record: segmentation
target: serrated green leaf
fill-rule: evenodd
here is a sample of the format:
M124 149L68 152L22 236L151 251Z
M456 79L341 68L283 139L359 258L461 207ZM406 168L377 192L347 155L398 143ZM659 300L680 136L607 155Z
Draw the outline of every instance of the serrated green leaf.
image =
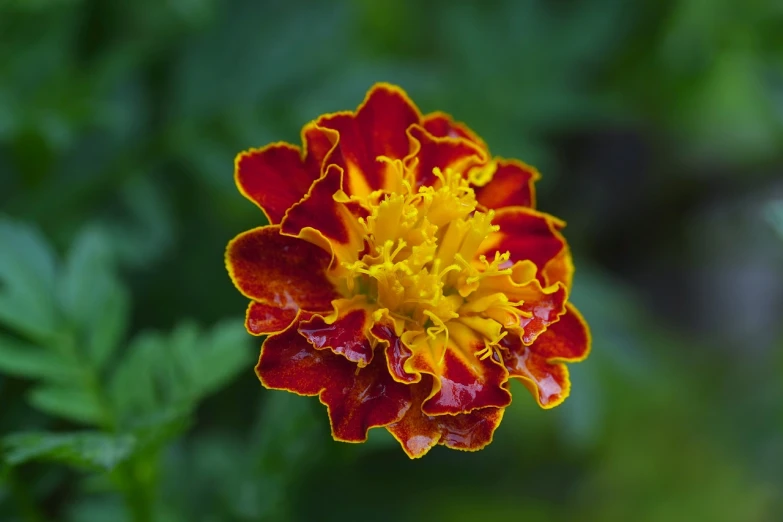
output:
M128 325L130 309L130 300L127 290L115 281L110 285L104 302L100 309L93 315L91 328L86 335L86 348L89 358L97 368L103 368L108 361L121 345L125 337Z
M318 438L314 438L319 423L310 403L305 399L294 394L280 393L267 394L261 413L257 418L252 437L254 444L253 451L264 470L265 474L278 474L290 477L292 470L299 466L307 466L306 460L313 458L313 454L323 449Z
M171 408L192 409L201 400L226 384L244 369L251 371L252 353L249 349L249 340L240 321L226 321L215 326L211 331L203 332L193 322L185 321L167 335L150 332L142 333L131 342L125 356L117 365L110 382L112 400L125 419L148 415Z
M115 276L109 241L104 233L97 228L91 227L84 230L74 243L69 253L59 285L59 295L64 314L70 321L78 349L92 364L94 368L102 368L119 346L126 332L129 312L129 297L127 291L120 283Z
M144 418L136 419L129 427L129 431L131 431L137 439L139 450L158 447L179 435L185 431L190 427L192 420L191 412L185 408L171 408L156 412Z
M242 322L229 320L217 324L202 341L197 357L193 359L194 385L195 398L199 400L217 391L233 379L244 369L251 373L252 356L249 346L249 340Z
M169 335L167 339L160 339L166 345L167 359L167 364L161 364L161 377L164 381L172 401L180 401L193 402L196 398L196 391L200 375L199 361L203 356L206 334L200 330L197 324L189 320L181 322ZM164 376L163 371L168 371Z
M122 190L122 198L129 215L127 219L115 223L102 221L98 223L112 239L112 246L117 256L118 260L133 267L143 267L164 255L174 242L173 219L171 205L167 198L162 194L159 186L147 177L137 176L129 180Z
M126 351L124 356L117 364L109 382L109 393L113 404L123 419L129 419L152 412L163 407L162 400L156 390L155 361L160 358L160 344L155 336L146 333L138 336L131 342Z
M45 413L64 418L77 423L92 425L98 425L104 420L101 408L94 395L83 389L63 386L48 386L44 385L33 389L28 398L31 405Z
M131 434L117 435L99 432L85 432L61 434L39 432L37 433L18 433L7 436L2 440L3 460L11 465L17 465L33 460L55 461L65 463L80 468L109 471L128 458L132 453L137 441Z
M0 334L0 371L11 375L34 379L39 379L61 383L67 383L79 378L78 370L74 368L71 362L63 357L57 352L45 350L39 347Z
M0 322L13 330L37 340L44 340L53 334L59 323L53 295L56 267L55 256L48 244L38 231L31 227L17 223L8 219L0 219L0 298Z
M94 228L87 228L79 235L71 247L66 260L59 289L60 302L68 319L78 326L91 324L93 315L100 307L105 300L111 286L110 267L111 260L109 248L105 236Z

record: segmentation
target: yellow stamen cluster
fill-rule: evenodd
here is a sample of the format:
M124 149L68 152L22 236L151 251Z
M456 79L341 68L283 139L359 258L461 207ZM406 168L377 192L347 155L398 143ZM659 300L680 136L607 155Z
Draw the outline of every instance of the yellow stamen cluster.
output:
M441 345L448 344L450 333L473 331L461 337L483 337L485 346L474 354L483 359L491 355L493 348L506 333L503 328L519 324L520 317L525 316L517 307L520 303L510 301L502 291L482 289L482 279L512 274L509 255L497 253L491 260L477 253L483 241L499 228L491 223L495 213L476 211L477 201L467 179L460 172L433 170L438 182L433 186L416 188L408 170L398 161L380 159L388 163L388 173L395 176L399 190L393 193L378 191L360 201L370 212L368 218L358 220L369 248L356 261L343 261L339 275L346 297L362 294L376 310L382 309L403 325L406 332L402 339L415 344L438 339ZM460 339L453 339L454 344L460 345Z

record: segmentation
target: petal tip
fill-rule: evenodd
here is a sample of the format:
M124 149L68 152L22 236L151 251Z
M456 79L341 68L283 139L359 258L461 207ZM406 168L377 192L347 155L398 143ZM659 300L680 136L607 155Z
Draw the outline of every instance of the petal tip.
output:
M412 100L405 89L398 85L389 82L381 81L373 84L367 92L364 100L357 111L368 104L372 97L384 94L400 98L410 108L417 114L420 121L422 114L417 105Z

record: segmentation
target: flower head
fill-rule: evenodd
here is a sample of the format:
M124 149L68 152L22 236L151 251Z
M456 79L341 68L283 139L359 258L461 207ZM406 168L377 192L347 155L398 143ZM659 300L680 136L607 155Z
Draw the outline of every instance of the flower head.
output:
M585 359L591 342L585 321L568 301L573 265L560 220L535 209L534 182L540 177L535 169L518 161L491 157L485 143L470 130L443 113L422 114L400 88L377 83L356 111L324 115L303 127L301 148L283 142L244 152L236 158L235 179L241 193L260 207L270 224L240 234L227 245L226 264L235 286L251 300L245 322L249 333L266 336L255 372L265 387L318 396L327 407L334 439L362 443L371 427L386 427L410 457L420 457L436 444L464 450L478 450L489 443L511 399L509 379L520 379L543 408L555 407L567 397L570 387L566 363Z

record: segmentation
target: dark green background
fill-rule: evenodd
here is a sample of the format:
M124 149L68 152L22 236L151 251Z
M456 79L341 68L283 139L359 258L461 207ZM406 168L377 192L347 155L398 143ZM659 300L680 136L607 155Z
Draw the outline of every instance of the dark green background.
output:
M0 436L5 437L0 482L0 521L140 521L489 520L639 522L775 522L783 511L783 6L775 0L548 0L422 1L0 0L0 295ZM540 168L539 208L565 219L577 269L573 297L592 327L595 347L587 362L572 366L573 395L555 411L540 411L522 385L514 388L514 400L491 446L475 455L436 448L422 460L410 462L390 436L376 430L364 446L332 442L325 411L316 400L261 389L252 370L259 343L243 333L240 323L246 305L222 267L225 243L238 232L262 224L263 216L232 184L234 154L276 140L299 141L299 127L324 112L354 108L376 80L401 84L424 111L445 110L477 131L497 155L519 158Z

